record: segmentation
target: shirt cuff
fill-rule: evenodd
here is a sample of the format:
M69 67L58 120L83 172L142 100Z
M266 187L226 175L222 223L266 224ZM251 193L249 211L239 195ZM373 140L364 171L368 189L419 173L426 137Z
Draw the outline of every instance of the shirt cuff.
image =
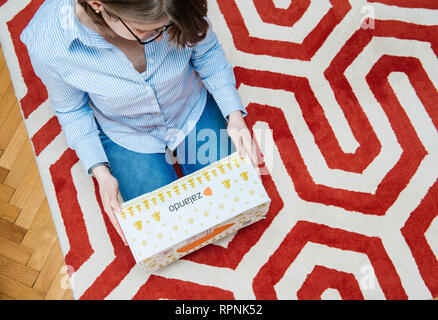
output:
M94 177L94 174L92 173L93 169L99 166L104 165L108 167L110 170L110 166L108 162L100 162L98 163L97 163L91 166L88 170L88 174Z
M98 163L105 162L109 163L108 159L102 145L102 143L98 135L94 136L88 136L87 139L84 139L77 143L74 149L77 155L80 160L87 175L91 175L89 169L94 165Z
M242 112L242 116L245 117L247 114L246 108L243 105L240 99L240 97L235 87L233 86L226 86L215 91L211 93L216 102L220 109L224 117L224 118L228 120L228 115L237 110L239 110Z

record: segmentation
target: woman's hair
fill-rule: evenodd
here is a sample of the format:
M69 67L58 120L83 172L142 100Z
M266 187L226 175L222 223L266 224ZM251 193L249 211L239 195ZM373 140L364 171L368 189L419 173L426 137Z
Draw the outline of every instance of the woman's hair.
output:
M207 14L207 0L98 0L103 6L106 13L113 18L119 17L126 21L137 23L155 23L167 17L175 24L166 31L169 36L169 40L181 47L187 46L191 47L205 38L208 28L208 23L204 18ZM111 30L100 14L96 13L86 0L78 0L78 4L80 4L91 18L100 32L106 33Z

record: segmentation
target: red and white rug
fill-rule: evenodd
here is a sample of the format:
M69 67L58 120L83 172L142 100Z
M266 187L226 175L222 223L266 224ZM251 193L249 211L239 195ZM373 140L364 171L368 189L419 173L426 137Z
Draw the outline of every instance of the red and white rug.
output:
M136 267L127 247L122 244L103 211L96 182L84 174L75 152L68 148L43 85L33 72L26 49L19 39L19 35L43 0L0 0L0 38L42 179L65 259L70 271L74 297L79 299L428 299L438 296L438 161L438 1L432 0L209 0L209 15L235 72L239 93L249 113L245 120L250 130L273 133L256 138L270 171L261 178L272 200L267 219L246 228L218 244L210 245L151 275Z

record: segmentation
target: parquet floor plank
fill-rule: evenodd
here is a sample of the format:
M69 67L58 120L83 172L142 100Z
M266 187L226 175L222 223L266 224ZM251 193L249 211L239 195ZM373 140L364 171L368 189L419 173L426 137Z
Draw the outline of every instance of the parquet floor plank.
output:
M37 213L38 209L41 205L45 198L45 193L41 181L37 180L29 196L26 200L26 202L23 206L21 211L15 222L17 225L27 229L31 224Z
M15 191L16 190L6 185L2 184L0 184L0 201L7 202L9 202L11 198Z
M0 237L2 237L10 240L19 244L20 244L27 230L27 229L21 227L17 225L7 221L0 218Z
M7 67L6 66L6 62L2 51L0 51L0 71L4 69L3 68Z
M58 300L62 299L66 291L70 290L68 280L68 273L58 272L51 285L45 297L46 300Z
M39 243L39 239L42 237L43 233L51 219L51 213L48 204L47 199L46 198L38 209L37 213L28 230L22 240L21 245L22 245L33 250L37 248Z
M16 112L11 112L11 108L20 108L16 102L15 92L11 83L8 87L6 91L4 96L0 97L0 104L2 111L0 114L0 147L6 147L10 139L14 133L16 128L19 124L21 119L21 114L16 115ZM14 130L11 126L15 126Z
M74 300L74 298L71 290L66 290L63 297L62 296L62 300Z
M7 168L0 167L0 183L7 185L7 183L4 183L5 180L10 171L11 170L5 169Z
M40 179L37 167L35 160L25 171L25 176L26 178L21 181L17 187L13 195L9 201L9 203L17 207L21 208L25 205L26 201L35 185Z
M4 96L7 89L11 83L8 67L4 67L0 72L0 82L1 86L0 87L0 96Z
M38 242L37 247L33 252L27 264L30 267L39 271L40 271L44 264L51 251L53 246L57 239L57 235L53 221L50 220L47 225L46 228Z
M5 147L4 152L0 158L0 166L5 168L10 169L13 164L16 160L21 149L23 145L28 139L27 132L24 123L16 114L16 112L12 112L16 115L13 118L11 115L11 127L7 126L10 131L13 131L14 128L12 119L18 119L19 124L8 143L6 149ZM4 130L1 134L8 134Z
M6 185L16 189L22 180L23 181L26 177L26 171L29 166L35 161L33 151L30 143L24 143L18 155L17 160L13 163L11 167L7 172L4 179L1 182ZM2 174L1 172L2 168L0 166L0 178Z
M8 296L7 295L0 292L0 301L3 300L16 300Z
M39 274L38 271L30 267L24 265L0 255L0 274L14 280L21 282L25 285L31 287L33 286Z
M58 240L52 247L50 253L41 270L33 287L44 292L48 291L54 279L61 270L64 264L62 253L60 248Z
M26 300L42 300L46 297L45 293L25 285L19 281L14 280L8 277L6 277L0 274L0 293L6 294L8 296L15 299Z
M4 255L6 257L11 259L24 265L26 265L29 260L31 256L33 251L23 246L5 238L1 237L0 238L0 255Z
M48 203L46 198L31 144L22 117L19 104L16 98L6 63L0 46L0 300L47 299L74 299L69 285L68 276Z
M15 222L15 221L19 214L20 210L20 208L6 202L0 200L0 218L5 220L6 221L11 222Z

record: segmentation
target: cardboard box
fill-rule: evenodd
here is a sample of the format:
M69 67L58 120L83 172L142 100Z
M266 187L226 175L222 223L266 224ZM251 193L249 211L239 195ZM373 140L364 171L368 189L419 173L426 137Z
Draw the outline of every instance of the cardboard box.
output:
M234 153L204 168L151 192L122 203L122 213L116 216L125 235L132 253L137 263L150 272L154 271L202 247L228 235L263 218L269 209L270 199L261 181L248 157L242 158L235 151Z

